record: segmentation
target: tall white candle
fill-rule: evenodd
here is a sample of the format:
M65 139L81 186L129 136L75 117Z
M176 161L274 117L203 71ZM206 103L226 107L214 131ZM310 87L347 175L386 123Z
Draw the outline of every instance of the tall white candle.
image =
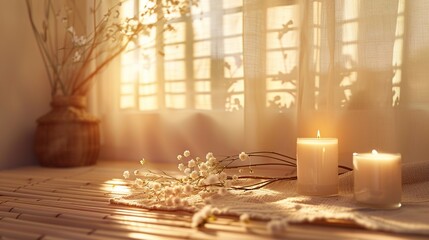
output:
M297 138L297 192L304 195L325 196L334 195L338 193L338 138L320 138L318 132L318 138Z
M354 180L354 194L356 201L368 205L378 208L397 208L401 206L402 183L401 172L401 154L395 154L379 153L373 149L372 153L353 154Z

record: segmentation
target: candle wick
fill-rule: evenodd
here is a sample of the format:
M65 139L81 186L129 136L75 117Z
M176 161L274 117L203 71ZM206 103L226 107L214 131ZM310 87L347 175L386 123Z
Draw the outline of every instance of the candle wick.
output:
M320 131L318 129L317 133L317 137L319 140L320 136Z

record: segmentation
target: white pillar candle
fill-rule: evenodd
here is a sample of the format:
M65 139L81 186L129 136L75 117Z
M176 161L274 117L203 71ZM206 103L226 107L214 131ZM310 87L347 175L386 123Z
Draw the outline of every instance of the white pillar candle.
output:
M359 154L355 153L353 156L354 178L354 194L356 201L368 205L378 208L397 208L401 206L402 183L401 170L401 154L395 154L379 153L373 149L373 153L365 153Z
M320 138L318 132L318 138L297 138L297 190L299 194L314 196L326 196L338 194L338 138Z

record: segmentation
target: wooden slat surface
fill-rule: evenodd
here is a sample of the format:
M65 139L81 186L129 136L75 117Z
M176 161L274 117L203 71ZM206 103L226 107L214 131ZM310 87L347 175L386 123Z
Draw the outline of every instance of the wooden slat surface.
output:
M139 166L125 163L109 162L102 162L96 166L66 169L31 167L0 171L0 236L4 239L153 239L268 239L272 238L305 239L425 239L421 235L403 235L370 231L356 227L352 222L334 221L327 221L316 224L307 224L291 225L282 235L274 237L268 234L265 227L266 222L260 221L251 221L247 226L243 226L236 217L221 216L198 229L190 228L192 214L180 211L171 212L167 211L156 211L109 204L109 199L119 193L114 190L127 188L120 178L124 169L132 169Z

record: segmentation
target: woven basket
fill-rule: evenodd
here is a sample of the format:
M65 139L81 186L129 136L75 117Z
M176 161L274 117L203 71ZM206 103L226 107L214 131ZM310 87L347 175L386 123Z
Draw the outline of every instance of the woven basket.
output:
M86 166L95 164L98 157L100 145L99 120L94 116L90 114L86 111L86 98L81 96L57 96L51 101L52 110L37 120L38 125L35 136L35 153L41 165L49 167L69 167Z

